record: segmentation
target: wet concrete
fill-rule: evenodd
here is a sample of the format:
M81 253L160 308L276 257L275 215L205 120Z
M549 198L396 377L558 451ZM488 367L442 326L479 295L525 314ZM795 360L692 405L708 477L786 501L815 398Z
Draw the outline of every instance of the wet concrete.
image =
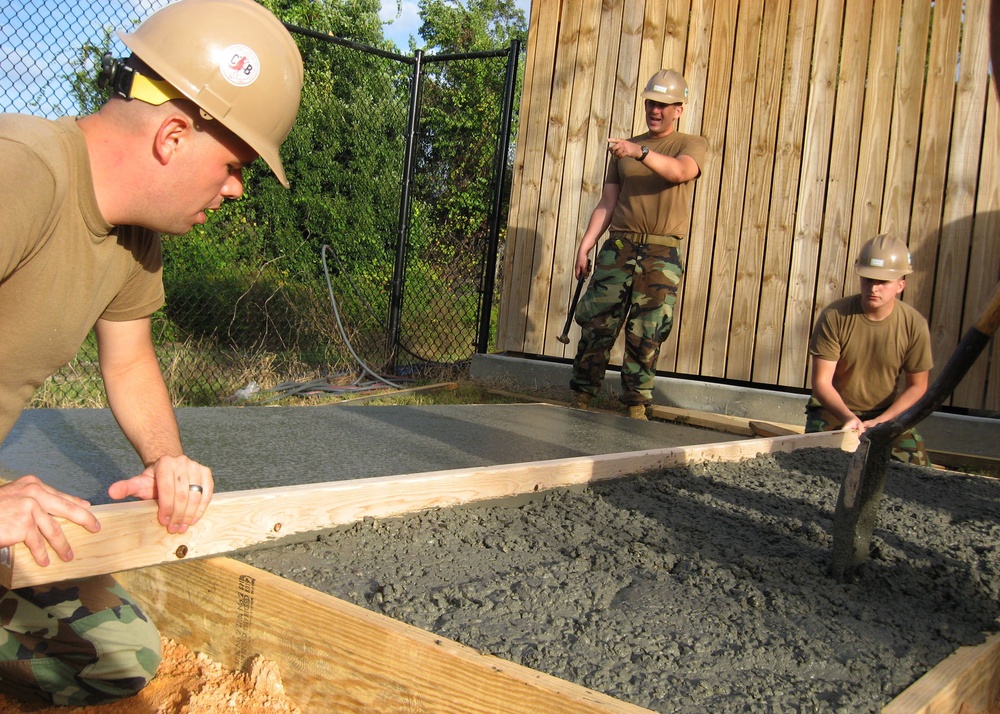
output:
M543 404L502 405L257 407L182 408L176 412L187 454L212 468L218 492L544 460L735 440L734 436L693 427L631 420L609 412L590 412ZM31 472L61 490L86 498L96 504L108 502L107 485L142 471L140 462L107 409L27 409L0 448L0 475L9 478Z
M436 510L395 519L367 520L303 543L243 554L247 562L478 649L660 712L729 714L739 712L876 712L961 646L981 643L1000 615L1000 480L955 475L895 463L890 467L870 558L855 583L838 583L829 574L833 509L850 455L831 449L809 449L731 463L706 463L600 482L582 490L559 489L529 503Z

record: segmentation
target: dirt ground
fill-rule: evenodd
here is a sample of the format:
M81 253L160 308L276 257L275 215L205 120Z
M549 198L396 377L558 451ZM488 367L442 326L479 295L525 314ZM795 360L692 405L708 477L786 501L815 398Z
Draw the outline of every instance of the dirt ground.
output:
M879 512L872 555L855 583L838 583L829 576L833 508L850 455L831 449L810 449L727 464L701 464L552 492L523 505L455 508L378 521L368 520L304 543L250 553L247 562L465 644L659 712L876 712L960 646L982 643L1000 614L1000 481L893 464Z
M168 639L163 639L163 660L156 676L148 686L132 698L109 704L80 707L61 707L29 704L9 699L0 692L0 712L43 714L234 714L302 714L300 709L287 699L280 676L272 663L257 659L253 661L249 672L231 672L210 659Z

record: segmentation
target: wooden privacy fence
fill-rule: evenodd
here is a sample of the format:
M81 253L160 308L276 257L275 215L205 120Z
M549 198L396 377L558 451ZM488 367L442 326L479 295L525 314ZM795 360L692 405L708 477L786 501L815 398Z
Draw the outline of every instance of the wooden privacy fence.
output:
M659 68L682 68L692 95L679 130L704 135L710 148L694 196L685 276L672 335L663 347L658 365L661 372L798 388L808 387L808 338L816 315L828 302L859 289L852 265L861 244L876 234L892 231L908 242L915 264L904 295L930 322L936 366L941 367L988 300L1000 275L1000 196L998 103L989 78L987 0L628 0L533 0L510 215L497 350L572 359L579 332L575 326L568 347L556 341L571 301L576 248L601 191L607 156L606 138L645 132L640 90ZM995 339L955 392L951 405L976 410L1000 411L1000 349ZM612 358L620 365L621 339Z

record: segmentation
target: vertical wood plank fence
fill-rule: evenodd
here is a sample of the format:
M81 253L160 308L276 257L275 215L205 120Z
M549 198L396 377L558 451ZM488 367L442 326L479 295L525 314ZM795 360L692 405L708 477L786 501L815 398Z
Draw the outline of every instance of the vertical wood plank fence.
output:
M688 0L533 0L510 214L497 345L500 351L572 359L579 331L574 327L568 347L556 340L570 305L576 247L602 191L609 136L630 136L645 130L639 90L658 68L680 68L689 83L691 99L680 122L680 130L705 136L709 151L694 195L684 283L678 301L674 331L663 347L657 369L664 373L801 389L809 387L808 338L816 315L828 302L859 289L852 263L865 239L892 231L908 242L915 264L904 295L930 322L935 362L940 368L988 300L1000 276L1000 107L989 76L987 3L954 0ZM1000 341L994 340L955 392L950 405L977 413L1000 412ZM623 343L619 339L611 359L620 365Z

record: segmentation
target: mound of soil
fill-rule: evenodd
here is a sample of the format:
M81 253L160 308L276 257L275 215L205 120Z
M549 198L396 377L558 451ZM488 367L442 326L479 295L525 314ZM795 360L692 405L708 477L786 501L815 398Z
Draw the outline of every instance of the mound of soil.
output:
M163 657L156 676L146 687L133 697L107 704L77 707L25 703L0 694L0 712L15 712L39 714L232 714L302 714L301 710L286 697L280 675L275 665L258 657L250 661L248 672L234 672L226 669L209 658L171 640L162 638Z
M523 505L453 508L382 520L365 520L312 541L244 554L246 562L478 649L660 712L824 711L874 713L960 646L981 643L1000 615L1000 481L892 463L870 558L853 584L838 583L829 574L833 509L851 455L834 449L810 449L731 463L705 463L551 492Z

